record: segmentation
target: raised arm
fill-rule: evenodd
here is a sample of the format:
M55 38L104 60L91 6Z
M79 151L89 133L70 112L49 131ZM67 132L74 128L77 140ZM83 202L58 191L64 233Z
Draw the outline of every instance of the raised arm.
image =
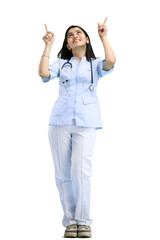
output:
M43 39L45 43L45 47L42 55L40 61L38 71L39 76L41 77L48 78L50 76L49 67L49 59L50 53L54 39L54 33L49 31L48 30L47 26L45 23L46 34L41 38Z
M107 36L107 30L108 30L106 26L106 22L108 17L107 16L102 24L98 23L98 30L99 36L102 42L104 48L105 56L105 61L103 67L103 69L107 71L107 70L111 69L114 64L115 64L116 60L115 54L114 53L108 41Z

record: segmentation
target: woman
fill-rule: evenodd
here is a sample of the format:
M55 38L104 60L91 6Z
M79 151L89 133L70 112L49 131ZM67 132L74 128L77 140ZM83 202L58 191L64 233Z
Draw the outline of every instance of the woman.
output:
M92 220L90 217L90 180L92 168L92 158L96 134L96 130L102 128L102 124L99 105L96 93L96 88L99 78L113 71L116 59L113 51L107 39L107 33L106 20L101 24L98 23L98 33L104 47L105 59L96 58L92 48L89 36L84 29L78 26L70 26L65 33L65 37L62 48L58 54L58 60L49 65L49 57L54 38L54 33L49 31L45 24L46 33L43 39L45 43L45 48L39 64L39 76L42 78L43 82L47 82L59 76L59 96L52 109L50 116L48 130L50 144L55 170L55 179L64 213L63 221L62 222L65 229L64 237L91 237L91 228Z

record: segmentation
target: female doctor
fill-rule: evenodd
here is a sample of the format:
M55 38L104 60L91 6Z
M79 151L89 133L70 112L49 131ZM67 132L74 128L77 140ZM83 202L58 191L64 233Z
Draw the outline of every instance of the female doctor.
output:
M113 51L107 39L107 35L106 18L102 24L98 23L98 33L104 47L105 58L104 60L95 57L88 34L84 29L78 26L71 26L66 30L65 37L62 48L59 53L56 61L49 65L49 57L54 39L54 33L48 30L45 23L46 34L43 38L45 44L45 48L39 64L39 74L43 82L47 82L55 78L59 77L59 96L52 109L50 116L48 130L49 139L55 170L55 179L64 213L62 222L65 229L64 237L91 237L91 228L92 220L90 217L90 179L92 171L92 162L91 164L96 134L96 130L102 128L102 123L99 105L96 93L96 89L99 78L113 71L116 59Z

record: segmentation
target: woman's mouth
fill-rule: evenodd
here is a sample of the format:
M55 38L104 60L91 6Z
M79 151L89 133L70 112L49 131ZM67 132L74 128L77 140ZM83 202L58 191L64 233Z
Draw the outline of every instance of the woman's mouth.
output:
M76 39L72 42L75 43L79 41L81 40L78 39Z

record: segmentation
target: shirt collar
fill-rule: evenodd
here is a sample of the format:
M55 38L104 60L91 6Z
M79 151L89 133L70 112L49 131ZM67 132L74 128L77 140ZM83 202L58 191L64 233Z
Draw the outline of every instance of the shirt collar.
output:
M83 56L80 62L79 63L86 60L86 56ZM73 60L78 62L77 58L74 56L70 59L74 59Z

